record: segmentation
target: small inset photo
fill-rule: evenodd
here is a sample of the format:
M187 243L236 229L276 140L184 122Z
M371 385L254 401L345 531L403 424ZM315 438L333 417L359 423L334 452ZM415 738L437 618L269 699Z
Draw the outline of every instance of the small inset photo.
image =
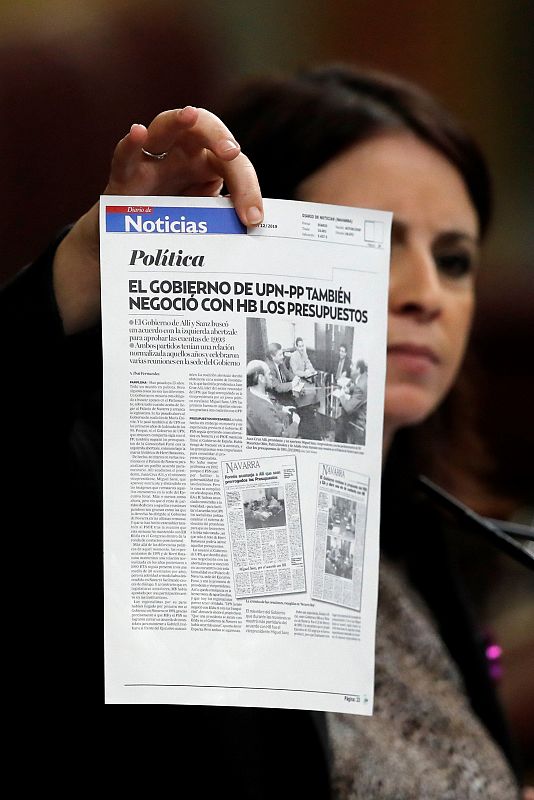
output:
M340 536L345 539L354 540L358 503L341 496L331 495L331 505L328 511L328 532L336 536Z
M273 487L250 488L242 490L245 529L284 527L286 523L284 492L283 485Z
M353 554L353 542L335 536L327 535L325 563L325 573L338 577L352 580L354 555Z

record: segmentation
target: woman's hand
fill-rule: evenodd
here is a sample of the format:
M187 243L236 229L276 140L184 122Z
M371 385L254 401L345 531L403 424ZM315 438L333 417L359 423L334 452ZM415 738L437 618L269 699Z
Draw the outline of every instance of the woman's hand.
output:
M104 194L151 195L218 196L224 181L228 188L237 213L245 225L257 225L263 218L262 198L254 168L222 121L207 110L189 107L160 113L148 127L135 124L115 148L109 179ZM69 334L84 330L97 322L100 314L99 237L99 211L97 202L75 225L59 246L54 261L54 288L65 331ZM164 153L164 158L154 158L142 151L158 155Z

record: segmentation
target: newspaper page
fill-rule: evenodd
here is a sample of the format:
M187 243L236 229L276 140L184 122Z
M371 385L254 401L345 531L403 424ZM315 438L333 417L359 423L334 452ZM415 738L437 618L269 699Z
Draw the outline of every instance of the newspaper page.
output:
M365 546L368 488L369 478L334 464L319 463L314 570L312 597L360 611Z
M221 461L234 580L235 598L259 595L275 595L305 591L302 530L295 456L271 457L266 458L230 460Z
M264 222L256 228L244 228L227 198L102 197L100 211L104 372L104 469L106 700L108 704L195 704L292 708L372 714L374 647L378 574L378 538L391 214L386 212L292 201L266 200Z

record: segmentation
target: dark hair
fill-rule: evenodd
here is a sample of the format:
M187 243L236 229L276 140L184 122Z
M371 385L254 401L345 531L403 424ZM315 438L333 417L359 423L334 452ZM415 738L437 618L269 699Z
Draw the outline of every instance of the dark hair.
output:
M362 359L361 359L356 362L355 366L362 374L367 372L368 368L366 362Z
M249 362L249 366L247 366L246 383L248 387L257 385L259 381L259 377L266 375L266 365L262 362L258 360L254 360L253 362Z
M491 215L491 183L485 159L475 141L454 117L423 89L398 77L371 70L340 65L332 65L302 72L291 78L263 78L252 81L237 94L221 115L256 168L263 194L267 197L294 199L301 182L327 162L350 147L388 131L409 131L443 155L460 173L477 214L481 237L487 230ZM445 424L463 391L471 392L468 370L463 369L459 385L430 418L416 427L400 431L401 451L414 458L413 473L422 468L448 485L452 458L444 454L450 441L451 423ZM473 430L461 413L454 416L457 432ZM479 452L482 459L481 442L470 450ZM432 446L437 441L445 446Z
M298 345L299 342L304 343L304 342L303 338L299 336L299 337L296 338L295 342L295 346L299 346Z
M303 180L341 152L353 145L368 140L385 131L408 130L442 154L461 174L478 215L481 236L486 231L491 213L491 187L485 160L475 142L456 120L433 98L419 87L396 77L373 71L343 66L330 66L303 72L292 78L268 78L258 79L246 85L222 115L257 171L264 196L292 199Z
M282 348L281 344L277 342L271 342L273 343L269 343L268 348L269 354L271 358L277 354Z

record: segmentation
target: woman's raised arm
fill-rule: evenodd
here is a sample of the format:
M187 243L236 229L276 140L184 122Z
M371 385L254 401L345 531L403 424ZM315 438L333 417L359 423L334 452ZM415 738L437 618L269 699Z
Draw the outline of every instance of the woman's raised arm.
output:
M189 107L162 112L147 127L135 123L115 149L108 183L103 194L217 196L225 182L241 221L248 226L258 224L263 218L262 198L255 170L224 123L208 110ZM97 323L100 313L99 233L98 204L95 204L75 225L59 246L54 261L54 289L65 332L69 334L83 330Z

